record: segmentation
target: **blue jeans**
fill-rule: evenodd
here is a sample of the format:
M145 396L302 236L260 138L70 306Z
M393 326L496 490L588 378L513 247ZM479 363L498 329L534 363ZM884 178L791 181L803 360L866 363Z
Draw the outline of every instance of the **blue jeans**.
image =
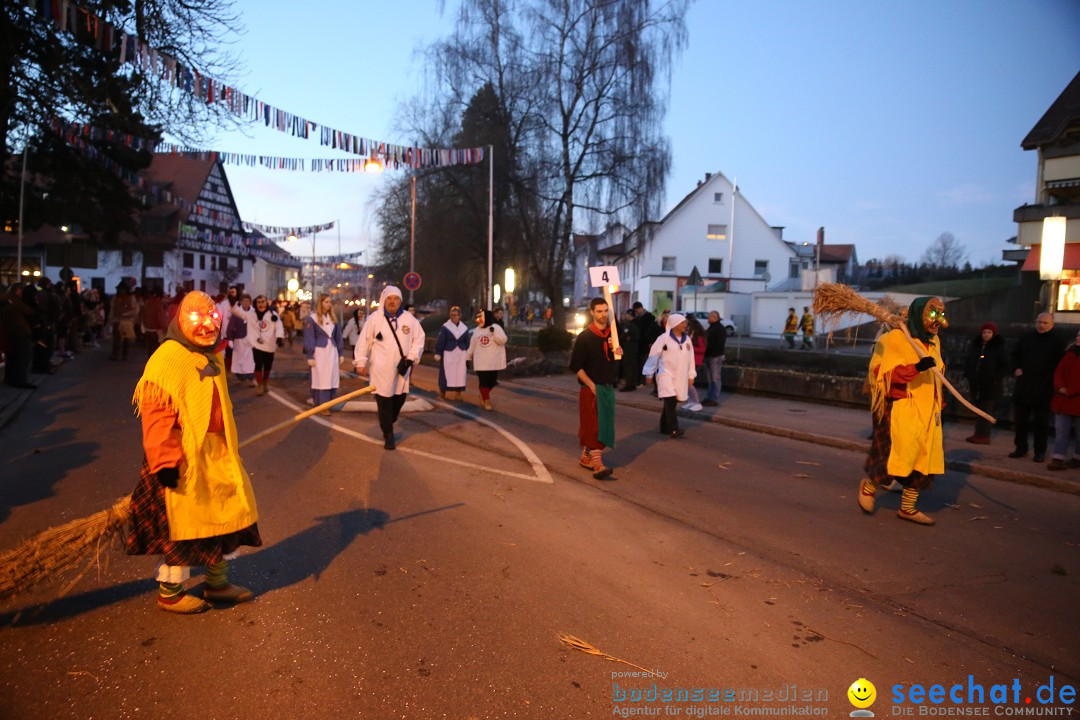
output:
M708 388L705 399L718 402L721 389L721 373L723 361L723 355L719 356L705 357L705 366L708 377Z
M1068 458L1068 447L1070 438L1074 438L1074 452L1077 450L1075 433L1077 428L1077 421L1080 421L1080 417L1071 415L1054 413L1054 419L1055 435L1053 445L1052 459L1064 460Z

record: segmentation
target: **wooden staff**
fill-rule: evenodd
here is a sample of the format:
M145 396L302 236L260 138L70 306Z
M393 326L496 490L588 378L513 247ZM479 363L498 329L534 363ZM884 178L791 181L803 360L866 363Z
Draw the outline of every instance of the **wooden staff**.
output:
M604 297L609 307L609 322L611 343L613 351L620 349L620 344L616 321L616 314L611 295L610 285L604 285L603 288Z
M297 414L291 418L264 430L240 442L237 448L242 448L247 445L280 430L284 429L298 422L324 410L328 410L334 406L360 396L373 393L375 389L375 385L369 385Z
M919 357L924 358L927 354L919 343L914 340L905 322L899 317L880 305L859 295L851 288L845 285L834 283L825 283L814 292L814 312L825 321L834 322L846 314L854 315L863 314L869 315L890 326L901 329L909 343ZM946 388L966 407L974 413L995 425L997 419L973 405L957 391L945 377L940 367L935 365L932 369Z

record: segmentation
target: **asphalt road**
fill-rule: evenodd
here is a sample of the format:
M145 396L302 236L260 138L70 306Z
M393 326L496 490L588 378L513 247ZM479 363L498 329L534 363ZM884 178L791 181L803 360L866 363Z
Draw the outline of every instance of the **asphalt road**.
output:
M576 403L572 395L505 383L495 390L493 414L433 398L434 370L420 367L417 396L430 400L430 409L405 414L398 427L399 451L385 452L371 412L349 412L309 421L247 447L242 453L255 485L265 546L234 561L232 579L256 590L256 602L189 618L162 613L153 603L155 561L109 549L64 598L42 607L62 586L33 589L0 609L0 718L566 718L609 717L625 708L688 717L743 708L799 707L848 715L847 687L862 676L877 684L877 715L890 715L894 685L963 683L1021 685L1020 706L1053 676L1056 687L1080 684L1079 497L972 476L946 474L919 503L940 521L929 529L895 519L899 496L888 495L871 518L858 512L854 496L863 458L850 452L684 419L687 437L674 441L656 433L658 412L619 408L615 481L597 481L577 466ZM0 435L0 548L9 549L38 530L98 511L135 487L140 459L138 423L128 402L140 368L91 353L64 368ZM235 385L232 391L241 438L289 417L306 396L306 383L296 376L279 380L271 397ZM730 688L737 701L638 703L613 699L655 683L662 688ZM559 633L577 636L623 663L561 645ZM653 679L613 674L659 672Z

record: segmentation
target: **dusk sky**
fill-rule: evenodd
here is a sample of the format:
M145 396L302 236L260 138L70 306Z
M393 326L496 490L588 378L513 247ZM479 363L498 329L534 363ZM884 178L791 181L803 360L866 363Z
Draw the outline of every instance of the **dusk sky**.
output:
M912 262L943 232L949 231L966 247L973 266L1000 261L1007 239L1016 235L1013 208L1034 200L1037 154L1021 150L1019 143L1080 69L1080 2L1074 0L884 0L806 2L802 0L699 0L688 13L689 45L674 69L666 130L672 142L674 162L663 212L670 209L710 171L737 179L743 195L772 226L784 226L785 240L814 242L817 227L824 226L828 243L855 243L860 261L896 253ZM457 5L449 0L440 16L438 0L400 0L394 3L329 1L311 5L282 0L240 0L236 5L247 33L234 46L246 69L235 86L279 108L343 131L392 143L410 143L394 122L399 103L417 94L423 82L418 48L450 31ZM226 166L242 218L268 225L313 225L340 219L342 251L375 249L375 227L369 193L392 174L313 173ZM210 144L214 150L310 158L349 156L266 128L219 134ZM337 231L319 234L317 253L337 252ZM310 242L300 241L294 252L310 254Z

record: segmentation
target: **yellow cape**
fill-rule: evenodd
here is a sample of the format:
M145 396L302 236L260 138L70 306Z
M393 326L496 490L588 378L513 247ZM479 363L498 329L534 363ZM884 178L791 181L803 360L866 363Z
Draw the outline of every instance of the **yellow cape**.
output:
M200 372L208 365L208 358L200 353L192 352L177 342L166 341L153 353L136 387L133 398L137 414L145 402L170 408L178 413L184 459L180 466L180 477L176 490L166 490L165 497L171 540L187 540L217 536L241 530L255 523L258 515L251 483L238 454L238 438L224 370L213 376ZM213 391L217 387L225 429L224 434L208 433ZM224 366L219 357L218 367Z
M940 380L935 372L928 370L921 373L907 385L906 397L893 401L890 422L891 450L886 471L893 476L903 478L915 471L928 475L944 473L943 445L941 421L942 390ZM894 329L879 338L875 346L869 369L869 379L873 411L877 417L881 417L891 384L893 371L899 366L917 363L920 358L901 329ZM939 341L935 335L925 353L933 358L944 373Z

